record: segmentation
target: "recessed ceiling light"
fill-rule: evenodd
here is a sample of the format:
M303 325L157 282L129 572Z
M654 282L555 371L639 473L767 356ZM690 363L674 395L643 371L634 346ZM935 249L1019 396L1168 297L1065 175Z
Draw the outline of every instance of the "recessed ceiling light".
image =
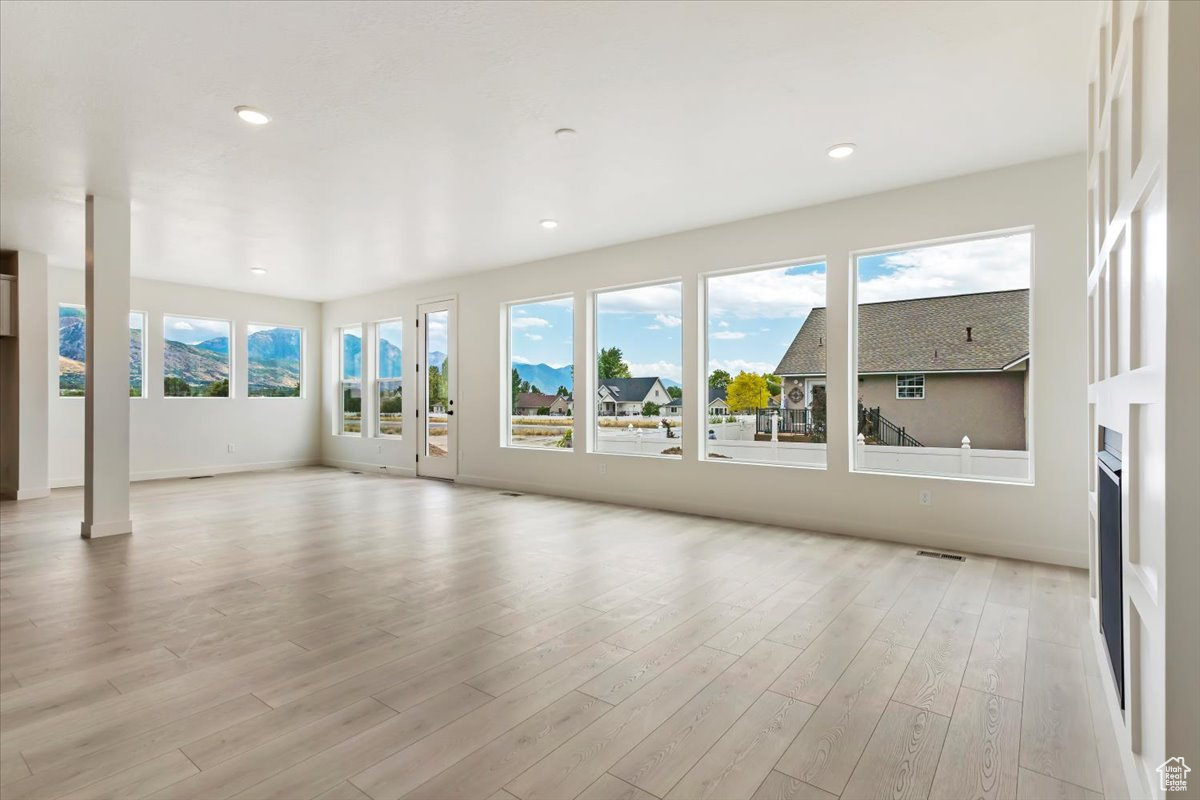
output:
M558 222L554 219L547 218L541 220L540 223L541 227L545 229L553 229L558 226Z
M267 274L267 269L261 266L256 266L250 267L250 272L255 275L263 275Z
M245 105L240 105L235 107L235 112L241 120L253 125L265 125L271 121L270 115L254 107Z
M841 143L831 146L827 151L828 156L835 159L844 159L855 153L856 145L852 143Z
M555 131L555 136L560 139L568 139L577 136L577 131L571 128L560 128Z

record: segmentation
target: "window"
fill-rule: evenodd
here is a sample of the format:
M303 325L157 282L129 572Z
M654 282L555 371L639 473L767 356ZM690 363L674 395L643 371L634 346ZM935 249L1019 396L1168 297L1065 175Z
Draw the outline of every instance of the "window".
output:
M361 386L361 326L356 326L339 330L340 356L340 377L339 386L340 406L340 420L338 434L361 434L362 427L361 420L362 401Z
M856 255L857 397L855 464L856 470L1022 481L1031 477L1028 441L1031 345L1029 321L1032 233L1028 230Z
M231 366L231 323L227 321L164 315L164 397L229 397Z
M508 343L508 370L511 380L508 408L508 445L518 447L553 448L572 449L574 404L573 389L573 298L565 297L507 305Z
M924 374L903 374L896 376L896 399L924 399Z
M59 345L58 349L59 387L59 397L83 397L85 393L86 371L86 309L80 305L59 304ZM143 356L145 317L141 312L129 312L130 346L130 378L129 391L130 397L141 397L143 393Z
M709 276L705 279L707 319L707 385L698 398L705 404L705 455L707 459L822 468L826 465L826 311L825 306L826 264L821 262L797 263Z
M403 425L402 402L403 351L403 324L401 319L379 322L376 327L377 383L376 403L377 423L377 435L387 437L401 437Z
M302 348L302 329L295 327L251 324L247 326L248 397L301 397Z
M683 424L678 399L681 395L682 351L680 332L682 320L681 283L671 283L595 292L596 394L594 398L596 427L593 439L595 452L680 458Z

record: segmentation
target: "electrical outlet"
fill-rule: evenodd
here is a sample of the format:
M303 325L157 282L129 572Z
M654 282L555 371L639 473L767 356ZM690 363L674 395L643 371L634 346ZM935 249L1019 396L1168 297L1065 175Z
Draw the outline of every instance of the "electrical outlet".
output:
M235 444L233 443L228 443L227 446L227 452L231 454L236 452L235 451Z
M923 506L932 506L932 494L930 490L922 490L919 494L919 504Z

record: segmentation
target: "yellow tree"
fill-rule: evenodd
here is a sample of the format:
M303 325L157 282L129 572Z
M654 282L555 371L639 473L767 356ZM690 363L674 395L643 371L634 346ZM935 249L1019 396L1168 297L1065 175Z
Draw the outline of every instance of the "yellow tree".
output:
M741 371L728 385L726 391L726 400L730 410L736 412L753 410L768 407L770 396L767 382L764 376L758 374Z

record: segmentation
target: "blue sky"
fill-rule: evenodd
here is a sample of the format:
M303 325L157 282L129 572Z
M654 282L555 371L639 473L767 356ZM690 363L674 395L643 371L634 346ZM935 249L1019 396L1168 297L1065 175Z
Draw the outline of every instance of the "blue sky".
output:
M513 363L544 364L557 368L573 363L573 303L571 298L560 299L510 306L510 344Z
M810 263L711 277L707 281L709 316L707 323L710 370L773 372L812 308L826 305L826 264ZM1031 234L1018 234L861 256L858 261L860 303L1029 287ZM619 346L635 377L656 375L682 382L681 315L681 285L677 282L597 294L597 348ZM515 363L545 363L558 368L572 362L570 298L511 307L512 356Z
M224 321L180 317L174 316L164 316L164 338L169 341L174 341L192 345L211 339L219 337L228 337L230 333L230 322Z

